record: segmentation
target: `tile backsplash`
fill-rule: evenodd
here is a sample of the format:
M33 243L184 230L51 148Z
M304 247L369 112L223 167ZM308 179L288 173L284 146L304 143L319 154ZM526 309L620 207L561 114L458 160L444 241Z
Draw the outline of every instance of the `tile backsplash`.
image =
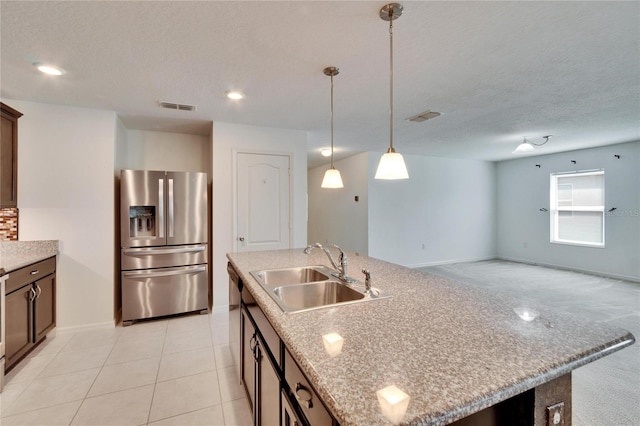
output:
M0 240L18 240L18 208L0 208Z

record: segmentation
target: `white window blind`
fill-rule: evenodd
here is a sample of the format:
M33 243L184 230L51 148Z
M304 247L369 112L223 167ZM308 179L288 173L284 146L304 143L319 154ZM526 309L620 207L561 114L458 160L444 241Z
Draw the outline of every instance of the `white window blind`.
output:
M604 170L595 171L551 174L550 202L551 208L551 242L569 244L600 247L604 247Z

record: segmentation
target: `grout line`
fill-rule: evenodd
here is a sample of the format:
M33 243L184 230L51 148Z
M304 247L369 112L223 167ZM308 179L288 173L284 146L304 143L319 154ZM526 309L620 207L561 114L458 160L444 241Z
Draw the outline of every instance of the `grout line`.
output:
M161 350L160 351L160 359L158 364L158 368L156 372L156 376L155 380L153 384L153 390L150 404L149 409L147 416L146 424L149 424L151 412L154 404L155 397L155 393L158 381L160 366L161 368L164 352L164 348L165 344L168 334L168 321L167 321L164 334L164 338Z

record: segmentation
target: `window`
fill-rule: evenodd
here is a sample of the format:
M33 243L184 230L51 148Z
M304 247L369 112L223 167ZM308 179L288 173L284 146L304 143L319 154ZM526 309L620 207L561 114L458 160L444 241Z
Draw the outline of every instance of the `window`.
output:
M550 204L551 208L550 229L550 237L552 243L570 244L597 247L604 247L604 170L583 172L551 174Z

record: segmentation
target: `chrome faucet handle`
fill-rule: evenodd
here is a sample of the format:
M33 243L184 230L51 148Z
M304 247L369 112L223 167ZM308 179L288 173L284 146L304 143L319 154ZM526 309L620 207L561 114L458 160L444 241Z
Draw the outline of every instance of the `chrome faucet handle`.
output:
M346 277L347 275L347 257L343 250L337 245L336 244L332 244L331 246L339 250L339 254L338 258L340 269L341 274Z
M365 276L365 291L367 292L371 291L371 275L369 270L364 268L363 267L362 272Z
M324 247L319 243L315 243L309 245L303 250L304 254L310 254L313 248L319 248L324 249Z

